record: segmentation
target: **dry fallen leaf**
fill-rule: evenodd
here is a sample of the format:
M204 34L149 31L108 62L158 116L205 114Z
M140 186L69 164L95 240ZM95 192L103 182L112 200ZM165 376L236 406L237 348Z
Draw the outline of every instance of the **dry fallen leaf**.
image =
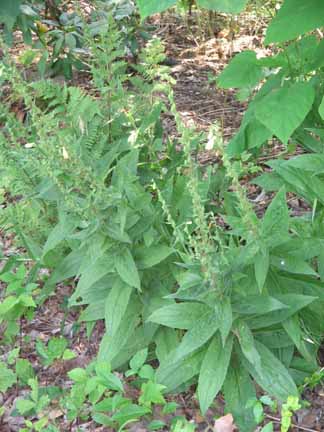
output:
M58 418L63 416L64 414L64 412L62 410L58 409L54 409L49 412L48 417L50 420L54 420Z
M234 420L232 415L230 414L228 414L216 420L214 426L214 432L234 432L236 428L234 424Z

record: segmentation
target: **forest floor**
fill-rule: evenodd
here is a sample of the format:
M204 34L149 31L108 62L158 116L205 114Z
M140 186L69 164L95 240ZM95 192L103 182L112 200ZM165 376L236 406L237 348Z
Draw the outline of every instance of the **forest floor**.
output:
M219 29L214 37L200 37L198 23L166 13L162 19L151 20L157 27L156 33L165 43L168 58L174 60L171 70L172 76L176 79L175 92L178 110L187 124L194 125L200 130L207 130L210 125L217 122L220 126L226 141L238 130L246 105L237 100L233 91L225 91L217 88L215 78L234 54L246 49L253 49L262 55L267 55L267 50L261 45L265 26L259 17L249 15L244 21L244 25L240 25L240 32L233 32L225 27ZM104 329L102 321L97 323L89 341L84 326L77 325L79 310L66 310L66 300L74 289L73 284L69 285L59 284L55 293L39 308L31 321L22 320L20 339L21 343L20 357L27 358L32 364L38 375L40 384L49 385L58 385L67 389L71 384L66 372L76 367L84 367L95 357ZM324 387L319 385L312 390L307 390L304 394L304 399L309 402L309 407L299 410L294 416L291 431L296 432L300 431L317 432L324 431ZM224 403L221 396L217 399L216 408L210 409L204 419L200 414L197 400L194 395L194 388L187 392L176 397L179 407L176 414L183 415L197 424L197 431L213 431L215 417L223 414ZM35 341L39 339L46 343L52 336L64 335L69 341L69 346L77 355L75 359L62 362L58 361L48 368L42 365L35 350ZM3 422L0 426L0 432L9 432L18 431L23 425L23 418L11 416L15 400L25 392L17 387L7 392L5 396L0 396L0 403L6 410ZM59 423L62 432L80 429L85 431L108 432L108 428L100 427L93 422L69 426L65 419L62 410L58 407L49 414ZM16 252L12 236L1 233L0 239L6 259ZM212 163L218 156L210 152L205 152L200 155L200 162L204 164ZM143 432L147 431L147 424L143 421L130 426L129 431ZM175 131L173 118L165 118L166 132L172 135ZM268 198L264 196L257 201L260 207L266 207ZM269 155L263 155L266 158L283 149L275 144ZM280 430L279 414L274 414L275 430ZM259 191L251 186L250 197L258 197ZM157 408L154 419L164 418ZM302 203L298 202L294 204L297 208Z

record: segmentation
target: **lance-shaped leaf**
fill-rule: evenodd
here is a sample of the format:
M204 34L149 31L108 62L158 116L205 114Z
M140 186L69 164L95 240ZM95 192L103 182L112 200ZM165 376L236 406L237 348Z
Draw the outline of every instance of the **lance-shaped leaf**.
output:
M255 344L261 359L261 373L248 361L243 358L242 361L245 366L256 381L264 390L281 401L285 401L290 396L298 396L298 390L293 380L288 371L285 367L273 353L260 342L256 341Z
M211 311L209 307L204 304L196 302L184 302L182 303L178 303L160 308L153 312L148 319L149 321L169 327L173 328L184 329L189 329L193 327L197 322L206 312Z
M196 324L185 334L180 344L175 351L170 354L173 358L173 362L176 362L181 359L187 356L201 347L214 335L219 328L219 323L217 317L213 311L207 313L197 320Z
M105 321L107 332L112 336L114 335L118 328L125 314L132 291L132 287L122 281L123 280L118 279L113 286L107 297L105 304Z
M201 410L203 414L205 413L221 389L226 376L232 352L233 338L231 335L226 342L224 348L219 332L211 341L202 363L198 384L198 396Z
M140 279L136 265L132 255L128 248L123 248L120 252L115 255L114 261L117 272L122 280L127 283L127 284L136 288L139 290L141 289L140 283Z

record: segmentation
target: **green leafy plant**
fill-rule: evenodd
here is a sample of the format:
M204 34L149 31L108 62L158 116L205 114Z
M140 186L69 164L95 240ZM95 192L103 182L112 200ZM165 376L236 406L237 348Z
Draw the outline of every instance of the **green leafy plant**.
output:
M1 377L0 384L0 390L1 392L5 392L16 383L17 377L16 379L16 374L9 368L7 366L4 362L0 362L0 379Z
M304 384L303 384L302 388L308 387L313 390L317 385L321 385L323 382L324 376L324 372L321 368L320 370L316 371L310 376L305 378Z
M215 10L219 12L233 13L237 13L243 10L246 5L248 0L237 0L230 2L226 0L196 0L197 5L202 8L205 8L209 10ZM175 5L178 0L165 0L161 1L153 0L149 2L142 0L136 0L142 17L144 18L150 15L161 12Z
M183 421L182 419L176 421L171 430L173 432L194 432L196 429L196 425L193 424L184 419Z
M35 423L27 419L25 421L26 429L23 429L23 431L34 431L38 432L43 431L45 427L48 423L48 418L43 415L43 411L47 408L50 402L50 398L46 395L40 395L38 382L36 378L32 378L28 380L28 384L31 389L30 395L28 399L18 399L16 403L16 408L21 415L26 416L26 414L32 413L39 416L39 418Z
M288 398L287 402L282 405L281 416L281 432L288 432L289 429L291 425L291 418L294 412L301 408L301 406L299 403L299 399L296 397L288 397Z
M75 358L75 354L71 350L67 348L69 342L65 338L61 337L53 337L48 341L47 347L39 338L36 342L36 350L38 354L41 358L44 365L48 366L57 360L69 360Z
M78 416L84 417L91 413L91 417L98 423L107 426L113 426L117 424L120 429L131 421L134 421L142 416L151 412L150 407L137 405L122 395L124 391L122 381L114 374L111 371L110 365L105 362L95 362L86 369L77 368L70 371L69 376L75 383L69 396L65 398L64 405L68 410L68 416L70 420ZM87 407L90 402L91 406ZM106 413L110 413L109 417Z
M31 318L33 316L33 312L36 307L34 296L35 291L38 287L38 285L32 282L28 283L25 282L26 278L26 268L24 264L20 264L20 265L15 272L11 270L6 271L6 266L0 274L0 280L6 283L7 285L4 298L0 304L0 322L5 326L5 330L3 334L5 340L10 341L19 332L19 320L24 316ZM9 262L8 266L10 267L11 263Z

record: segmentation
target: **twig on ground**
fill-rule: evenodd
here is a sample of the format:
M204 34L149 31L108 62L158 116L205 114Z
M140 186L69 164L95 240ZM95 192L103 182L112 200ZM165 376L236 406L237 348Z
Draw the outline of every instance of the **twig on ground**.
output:
M317 430L308 428L303 426L297 425L292 423L291 426L291 427L295 428L308 432L318 432ZM271 420L275 421L275 422L280 424L281 422L280 418L279 418L266 414L266 417Z

